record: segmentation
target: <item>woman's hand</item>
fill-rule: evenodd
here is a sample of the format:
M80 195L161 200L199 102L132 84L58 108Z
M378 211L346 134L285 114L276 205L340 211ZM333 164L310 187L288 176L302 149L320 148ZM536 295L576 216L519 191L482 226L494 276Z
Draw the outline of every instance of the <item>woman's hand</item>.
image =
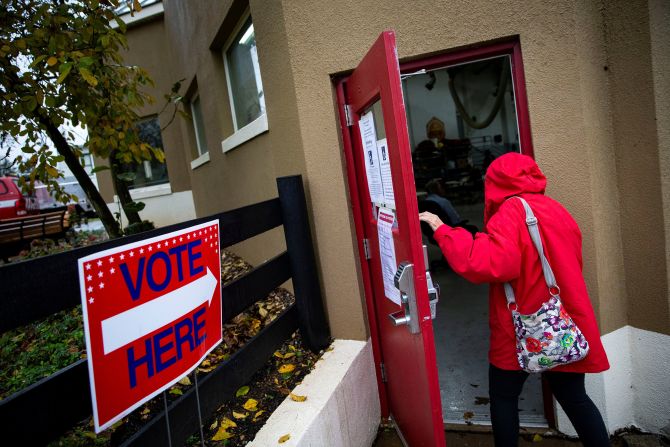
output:
M424 222L428 223L433 231L437 230L440 226L444 224L438 216L429 212L423 212L419 214L419 219Z

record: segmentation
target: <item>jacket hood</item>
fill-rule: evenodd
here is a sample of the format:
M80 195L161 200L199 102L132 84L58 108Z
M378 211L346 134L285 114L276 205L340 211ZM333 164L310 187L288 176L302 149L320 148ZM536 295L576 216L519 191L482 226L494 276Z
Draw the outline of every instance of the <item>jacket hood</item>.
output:
M487 170L485 178L485 209L484 218L485 224L506 199L513 196L528 193L535 193L544 194L546 187L546 178L536 163L531 157L510 151L494 160Z

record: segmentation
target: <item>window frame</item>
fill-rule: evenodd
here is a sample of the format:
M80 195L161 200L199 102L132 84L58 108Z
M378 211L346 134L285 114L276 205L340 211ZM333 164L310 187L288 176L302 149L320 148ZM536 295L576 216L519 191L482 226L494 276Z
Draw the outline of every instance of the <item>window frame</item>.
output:
M233 46L239 33L248 20L252 16L248 8L238 22L228 39L222 47L221 54L224 64L224 68L229 101L232 121L234 130L233 134L226 138L221 143L223 153L227 152L235 148L261 134L268 131L269 127L267 117L267 109L265 101L265 92L261 78L256 78L256 82L259 82L263 89L263 95L262 99L263 112L259 117L239 129L238 125L236 115L227 54L228 50ZM250 24L253 26L253 17ZM257 60L258 64L260 68L260 61ZM259 77L261 76L259 67Z
M198 156L192 160L190 164L192 170L210 161L209 149L206 142L201 141L201 137L198 130L198 125L195 112L194 111L194 103L201 100L199 92L197 89L188 102L191 116L191 121L193 128L193 132L195 136L196 151ZM200 103L201 118L204 118L202 112L202 103ZM205 132L204 126L204 122L201 123L203 132Z

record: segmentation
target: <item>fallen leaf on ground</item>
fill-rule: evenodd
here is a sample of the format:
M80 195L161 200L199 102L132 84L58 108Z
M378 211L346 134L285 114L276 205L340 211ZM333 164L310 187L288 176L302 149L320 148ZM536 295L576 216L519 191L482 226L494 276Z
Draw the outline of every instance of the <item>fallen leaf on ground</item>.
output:
M182 384L183 385L188 386L192 385L192 384L188 376L183 377L178 383Z
M295 353L291 352L287 353L286 353L283 358L286 359L288 359L295 356Z
M266 411L262 410L259 410L261 411L256 412L254 416L252 421L254 422Z
M182 389L174 388L170 390L169 393L175 395L179 395L179 396L183 395Z
M257 409L258 402L254 399L248 399L243 406L244 408L245 409L249 411L256 411Z
M463 418L467 420L468 419L470 419L474 417L474 413L469 411L463 414Z
M289 440L290 438L290 434L285 434L279 438L278 443L283 443Z
M289 393L289 395L290 399L296 402L304 402L307 398L307 396L303 396L294 394L293 393Z
M281 365L278 369L278 372L282 374L291 372L295 369L295 365L291 364L283 364L285 365Z
M232 438L234 435L226 431L225 427L221 426L217 432L211 439L214 441L219 441L227 439Z
M218 421L216 418L213 423L210 425L209 429L212 430L216 429L218 425Z
M237 427L237 425L235 422L230 419L226 417L224 417L221 422L221 427L225 428L226 429L233 427Z
M144 408L141 412L140 414L142 415L146 415L150 413L150 409L148 408Z
M210 372L216 368L217 367L214 366L205 368L199 367L197 370L200 372L206 373Z
M249 386L243 386L239 388L236 393L236 397L238 397L246 395L249 391Z
M234 418L238 419L242 419L246 418L248 414L246 413L240 413L233 411L232 414Z
M331 346L327 348L326 351L326 352L330 352L334 350L334 346Z
M532 441L535 442L539 442L543 441L543 439L541 435L537 434L536 433L533 437Z

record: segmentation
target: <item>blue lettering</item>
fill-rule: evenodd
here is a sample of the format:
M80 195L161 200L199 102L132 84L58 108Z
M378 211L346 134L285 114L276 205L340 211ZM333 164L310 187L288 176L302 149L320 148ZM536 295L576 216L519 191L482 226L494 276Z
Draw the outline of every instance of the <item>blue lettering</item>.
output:
M147 281L151 289L156 292L161 291L166 288L170 281L171 277L171 265L170 260L168 255L163 252L155 252L149 259L147 266ZM160 283L156 283L154 279L153 270L154 261L161 259L165 264L166 274L164 281Z
M176 362L176 358L174 356L170 357L167 361L163 362L162 358L162 354L172 349L174 345L172 341L164 345L159 344L163 338L173 333L173 327L169 327L155 335L153 339L154 354L155 358L156 368L156 372L159 373Z
M151 340L147 339L145 342L145 348L146 352L144 356L137 359L135 359L134 348L130 347L127 351L128 367L128 371L130 382L130 387L133 388L137 385L136 373L136 369L145 362L147 367L148 377L152 377L154 373L152 354Z
M188 251L189 265L190 275L194 276L198 274L204 270L204 267L201 265L197 267L194 266L194 261L202 257L202 253L198 252L194 253L193 250L196 247L201 244L202 241L199 239L188 243Z
M203 316L207 307L203 307L203 308L196 312L193 316L193 323L195 339L195 343L196 347L200 345L206 338L206 334L205 332L201 338L199 335L200 330L204 328L206 322L203 320L200 322L198 321L199 317Z
M183 277L182 258L181 253L187 249L187 245L181 245L172 248L168 250L171 256L173 254L177 262L177 267L178 279L180 282L183 281Z
M130 274L128 267L126 263L120 264L120 267L124 280L133 300L137 300L140 296L143 275L145 263L145 258L141 258L139 262L137 275L135 284L133 281Z
M176 349L177 353L177 358L180 359L182 358L182 345L184 342L188 342L190 351L194 351L194 342L192 332L193 326L192 322L190 318L186 318L186 319L179 321L175 326ZM187 327L187 330L183 336L181 333L181 327Z

